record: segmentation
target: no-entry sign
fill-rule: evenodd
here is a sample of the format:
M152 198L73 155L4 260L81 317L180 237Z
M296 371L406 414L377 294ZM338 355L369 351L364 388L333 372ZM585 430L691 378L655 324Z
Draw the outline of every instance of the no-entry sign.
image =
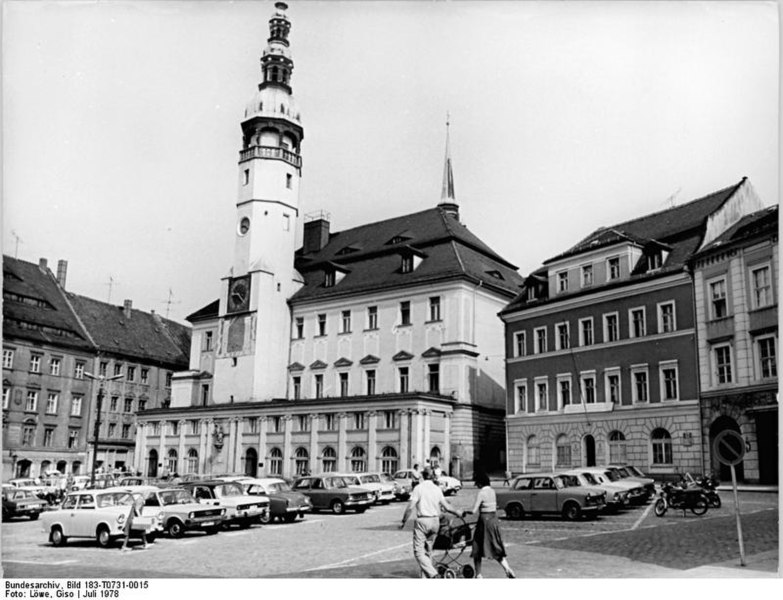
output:
M742 436L738 432L731 430L725 430L717 435L713 443L713 451L716 457L721 463L731 466L736 465L743 460L745 453L745 442Z

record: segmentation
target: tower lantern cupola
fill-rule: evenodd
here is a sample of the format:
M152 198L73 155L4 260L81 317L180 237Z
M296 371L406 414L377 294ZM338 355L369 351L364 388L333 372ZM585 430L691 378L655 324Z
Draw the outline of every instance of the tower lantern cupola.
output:
M293 69L293 63L288 49L289 45L288 36L291 25L286 14L287 4L278 1L275 5L275 12L269 22L270 35L267 47L264 51L261 61L263 76L263 81L259 88L271 84L278 84L290 89L290 80Z

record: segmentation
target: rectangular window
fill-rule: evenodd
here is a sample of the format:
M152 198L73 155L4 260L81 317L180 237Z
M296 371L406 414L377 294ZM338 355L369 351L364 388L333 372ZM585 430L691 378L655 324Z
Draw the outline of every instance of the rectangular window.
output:
M320 336L326 336L327 315L325 314L317 314L318 334Z
M25 411L29 412L33 412L37 411L38 392L32 390L27 392L25 406Z
M82 410L82 405L83 395L79 394L72 394L71 401L71 407L70 416L81 416Z
M169 431L168 434L174 436L178 435L178 421L169 421L168 424L169 428L168 426Z
M140 375L141 383L146 385L149 381L149 369L147 368L142 368L140 372Z
M537 409L540 411L544 411L548 410L548 383L545 381L536 381L536 399Z
M401 273L410 273L413 269L413 263L414 263L412 255L403 255L401 258Z
M106 361L101 361L99 365L99 376L103 377L107 376L108 362Z
M581 392L585 404L593 404L596 402L595 375L589 374L591 375L581 375Z
M351 333L351 310L346 310L341 312L341 333Z
M642 368L633 368L631 373L633 385L633 401L636 403L646 403L648 400L648 373L646 367Z
M122 375L123 367L124 366L120 363L115 363L114 366L114 376L117 376Z
M593 283L593 265L583 265L581 268L581 283L582 287L590 287Z
M291 225L291 220L290 215L286 214L283 214L283 230L286 231L290 231Z
M80 361L75 362L74 377L76 379L83 379L84 375L85 363Z
M250 175L249 169L244 169L243 172L243 185L248 185L249 181Z
M2 402L2 406L3 410L7 410L9 408L10 400L10 396L11 388L7 387L4 387L3 390Z
M556 325L556 331L557 335L556 340L557 348L555 349L562 350L570 348L570 342L569 323L560 323Z
M398 371L399 375L399 393L407 393L409 390L409 367L399 367Z
M621 400L621 391L620 387L621 383L619 371L615 371L611 372L607 372L605 376L606 402L619 405Z
M630 328L630 337L635 338L646 336L646 331L645 308L637 308L635 309L631 309L629 314Z
M441 300L439 296L429 297L429 321L441 321Z
M286 188L288 189L292 189L293 183L293 176L287 172L286 177Z
M353 429L358 430L365 429L365 414L361 412L353 413Z
M210 330L211 331L205 331L204 333L202 351L207 352L212 351L213 347L213 337L214 333Z
M50 374L54 376L60 375L61 363L61 358L50 358Z
M561 407L569 406L571 403L571 383L570 379L561 379L558 381L559 393L559 402Z
M527 382L517 382L515 385L514 413L523 413L527 411Z
M50 392L47 397L46 414L56 414L57 412L59 400L59 394Z
M587 346L593 344L593 319L591 316L590 318L580 319L580 346Z
M404 301L400 303L400 325L411 325L410 301Z
M346 372L339 373L340 396L344 397L349 396L349 374Z
M770 271L770 267L768 265L751 270L751 279L753 288L752 292L753 308L761 308L773 304L772 295L772 289Z
M547 352L547 332L545 327L534 329L535 341L535 354L538 354Z
M133 399L131 398L126 398L124 401L124 412L127 413L132 413L133 411Z
M165 385L166 389L171 387L172 379L172 373L170 372L166 372L165 375Z
M777 377L776 362L776 339L773 337L767 337L758 339L758 348L760 368L761 378L772 378Z
M617 280L620 276L620 261L619 257L612 257L607 260L607 268L608 280Z
M130 430L131 426L128 424L123 424L122 427L122 431L121 436L124 440L130 438Z
M116 433L116 424L111 422L108 426L108 433L107 437L112 438L114 438Z
M365 375L366 381L366 395L374 395L376 387L376 370L367 370Z
M127 371L127 381L133 382L135 379L136 367L134 366L128 366Z
M200 431L199 422L198 420L192 419L194 420L189 420L189 422L190 434L194 435L198 435Z
M716 380L718 384L732 383L732 370L731 351L730 346L726 345L724 346L719 346L714 348L714 358L716 374Z
M428 364L428 391L432 393L439 393L439 364Z
M658 333L669 333L676 330L675 311L675 305L673 301L669 302L658 304Z
M317 374L314 376L315 396L317 398L323 398L323 374Z
M272 419L272 429L274 433L280 433L284 430L282 428L283 426L283 419L279 416L273 416Z
M78 446L78 442L79 430L69 430L68 443L68 448L74 448Z
M210 388L209 384L201 384L201 405L206 407L209 403L209 392Z
M110 399L110 412L117 412L118 408L118 404L119 398L118 396L112 396Z
M32 373L40 373L41 355L32 354L30 358L30 366L29 371Z
M295 328L294 339L304 339L304 317L296 317L294 324Z
M726 282L725 278L709 283L709 293L711 312L711 318L716 319L725 318L728 314L726 288Z
M308 415L297 415L298 431L303 432L309 432L309 424L310 420Z
M676 364L660 364L660 375L661 399L665 401L678 400L679 396L678 379L678 368Z
M568 292L568 271L564 271L557 273L557 277L558 293Z
M336 272L333 270L327 270L324 275L324 287L333 287L336 283Z
M604 342L614 342L619 340L619 317L618 313L604 314Z
M519 331L514 333L514 357L526 356L526 336L524 331Z
M11 369L13 368L14 350L12 349L3 349L3 368Z
M292 379L293 397L295 401L301 399L301 376L293 376Z
M397 415L396 411L384 411L383 415L384 417L384 429L397 429Z
M22 432L22 446L32 446L34 441L35 431L35 426L31 425L24 425Z
M146 406L147 400L143 398L140 398L138 402L138 411L141 412L145 410Z
M367 308L367 330L373 330L378 329L378 317L377 306L371 306Z
M329 431L333 431L337 429L335 415L333 414L324 414L324 426L325 430Z

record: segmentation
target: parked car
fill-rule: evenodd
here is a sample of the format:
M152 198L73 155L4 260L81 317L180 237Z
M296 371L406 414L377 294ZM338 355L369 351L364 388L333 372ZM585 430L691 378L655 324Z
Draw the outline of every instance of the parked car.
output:
M70 490L66 491L74 491L81 490L86 488L90 481L90 477L83 475L78 475L73 477L71 484Z
M585 467L581 470L591 473L599 483L599 485L608 484L619 486L628 492L628 503L636 505L646 502L647 497L646 492L643 486L638 482L622 478L611 469L604 467Z
M55 546L63 546L70 537L80 538L94 538L100 547L106 547L119 538L125 535L126 522L134 499L129 491L109 488L101 490L83 490L69 493L64 500L59 509L42 513L41 524L44 532L48 534L50 542ZM135 528L142 528L151 533L155 533L162 525L160 515L134 518Z
M462 482L458 479L447 475L441 474L436 480L444 495L455 495L462 487Z
M199 503L204 504L216 505L226 509L223 522L226 526L237 525L241 528L246 528L255 523L259 523L268 518L269 507L270 503L269 498L261 496L250 496L246 494L242 486L238 483L219 480L206 480L202 481L185 483L181 486L190 492Z
M162 529L174 538L181 538L186 531L202 531L208 534L216 534L222 526L227 509L220 507L208 507L199 503L187 489L175 487L163 488L148 485L128 486L128 490L135 494L141 494L144 499L143 515L152 515L161 514L162 520Z
M312 503L313 510L330 510L336 514L340 514L348 510L353 510L359 513L364 512L374 501L374 494L366 488L350 485L340 476L329 474L317 476L305 476L295 481L292 489L309 497Z
M247 495L268 497L270 504L270 508L265 519L261 519L263 523L268 523L276 519L290 523L298 517L304 518L305 514L312 510L312 503L309 497L301 493L293 491L288 483L281 479L275 478L262 478L241 481Z
M586 486L590 486L602 489L606 494L606 508L615 511L622 509L628 504L628 488L606 481L599 481L597 476L588 470L580 469L576 469L565 472L565 474L573 475L577 477L581 485Z
M503 509L507 517L520 520L525 514L559 514L568 520L575 520L583 516L596 516L606 505L606 494L598 488L580 485L576 476L559 473L540 473L518 476L512 481L509 488L502 488L496 492L498 507Z
M400 500L401 492L401 488L397 481L393 478L391 474L383 472L379 474L382 482L388 483L392 485L394 490L395 500Z
M400 489L398 498L402 500L407 500L410 496L412 489L419 483L420 477L418 473L412 469L404 469L396 472L393 476L394 479L397 483Z
M375 498L374 502L387 504L395 499L394 485L381 480L380 474L376 473L368 473L360 473L340 474L349 485L366 488L372 492Z
M645 490L646 496L645 500L647 501L651 500L655 497L656 493L655 483L653 479L646 476L645 474L635 467L628 465L610 465L606 468L610 469L614 472L622 479L633 482L637 482L641 484Z
M33 478L16 478L8 480L8 484L20 489L24 489L31 492L37 497L42 498L45 496L46 490L45 486L40 481Z
M45 509L46 505L45 501L32 492L22 487L17 487L3 483L2 490L2 520L7 521L15 517L29 517L30 520L36 520Z

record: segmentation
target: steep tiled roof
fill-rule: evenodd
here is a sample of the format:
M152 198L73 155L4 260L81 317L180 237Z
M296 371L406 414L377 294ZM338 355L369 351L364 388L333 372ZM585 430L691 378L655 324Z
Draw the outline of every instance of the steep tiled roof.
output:
M438 207L421 212L390 219L331 234L328 243L319 251L304 255L301 249L297 254L296 267L305 279L305 286L293 296L292 301L361 293L462 277L480 280L487 286L509 295L517 293L522 280L514 265L502 258L471 232L452 214ZM421 263L413 272L402 273L400 267L400 252L412 251L418 256L424 256ZM338 284L328 288L324 286L324 273L334 267L334 262L346 268L346 274Z
M778 228L778 205L772 206L745 216L702 249L698 254L699 256L737 242L773 232L777 232Z
M208 320L217 318L219 310L219 300L216 300L202 308L187 316L186 321L193 322L201 320Z
M4 295L3 310L3 339L20 338L42 343L61 345L91 351L95 349L89 338L88 334L82 327L52 273L47 269L42 269L39 265L3 255L3 291Z
M189 362L190 340L190 331L187 327L153 313L149 313L135 309L130 309L130 318L126 318L123 306L113 305L68 292L68 298L95 342L101 351L119 354L142 360L148 360L178 368L187 368Z

